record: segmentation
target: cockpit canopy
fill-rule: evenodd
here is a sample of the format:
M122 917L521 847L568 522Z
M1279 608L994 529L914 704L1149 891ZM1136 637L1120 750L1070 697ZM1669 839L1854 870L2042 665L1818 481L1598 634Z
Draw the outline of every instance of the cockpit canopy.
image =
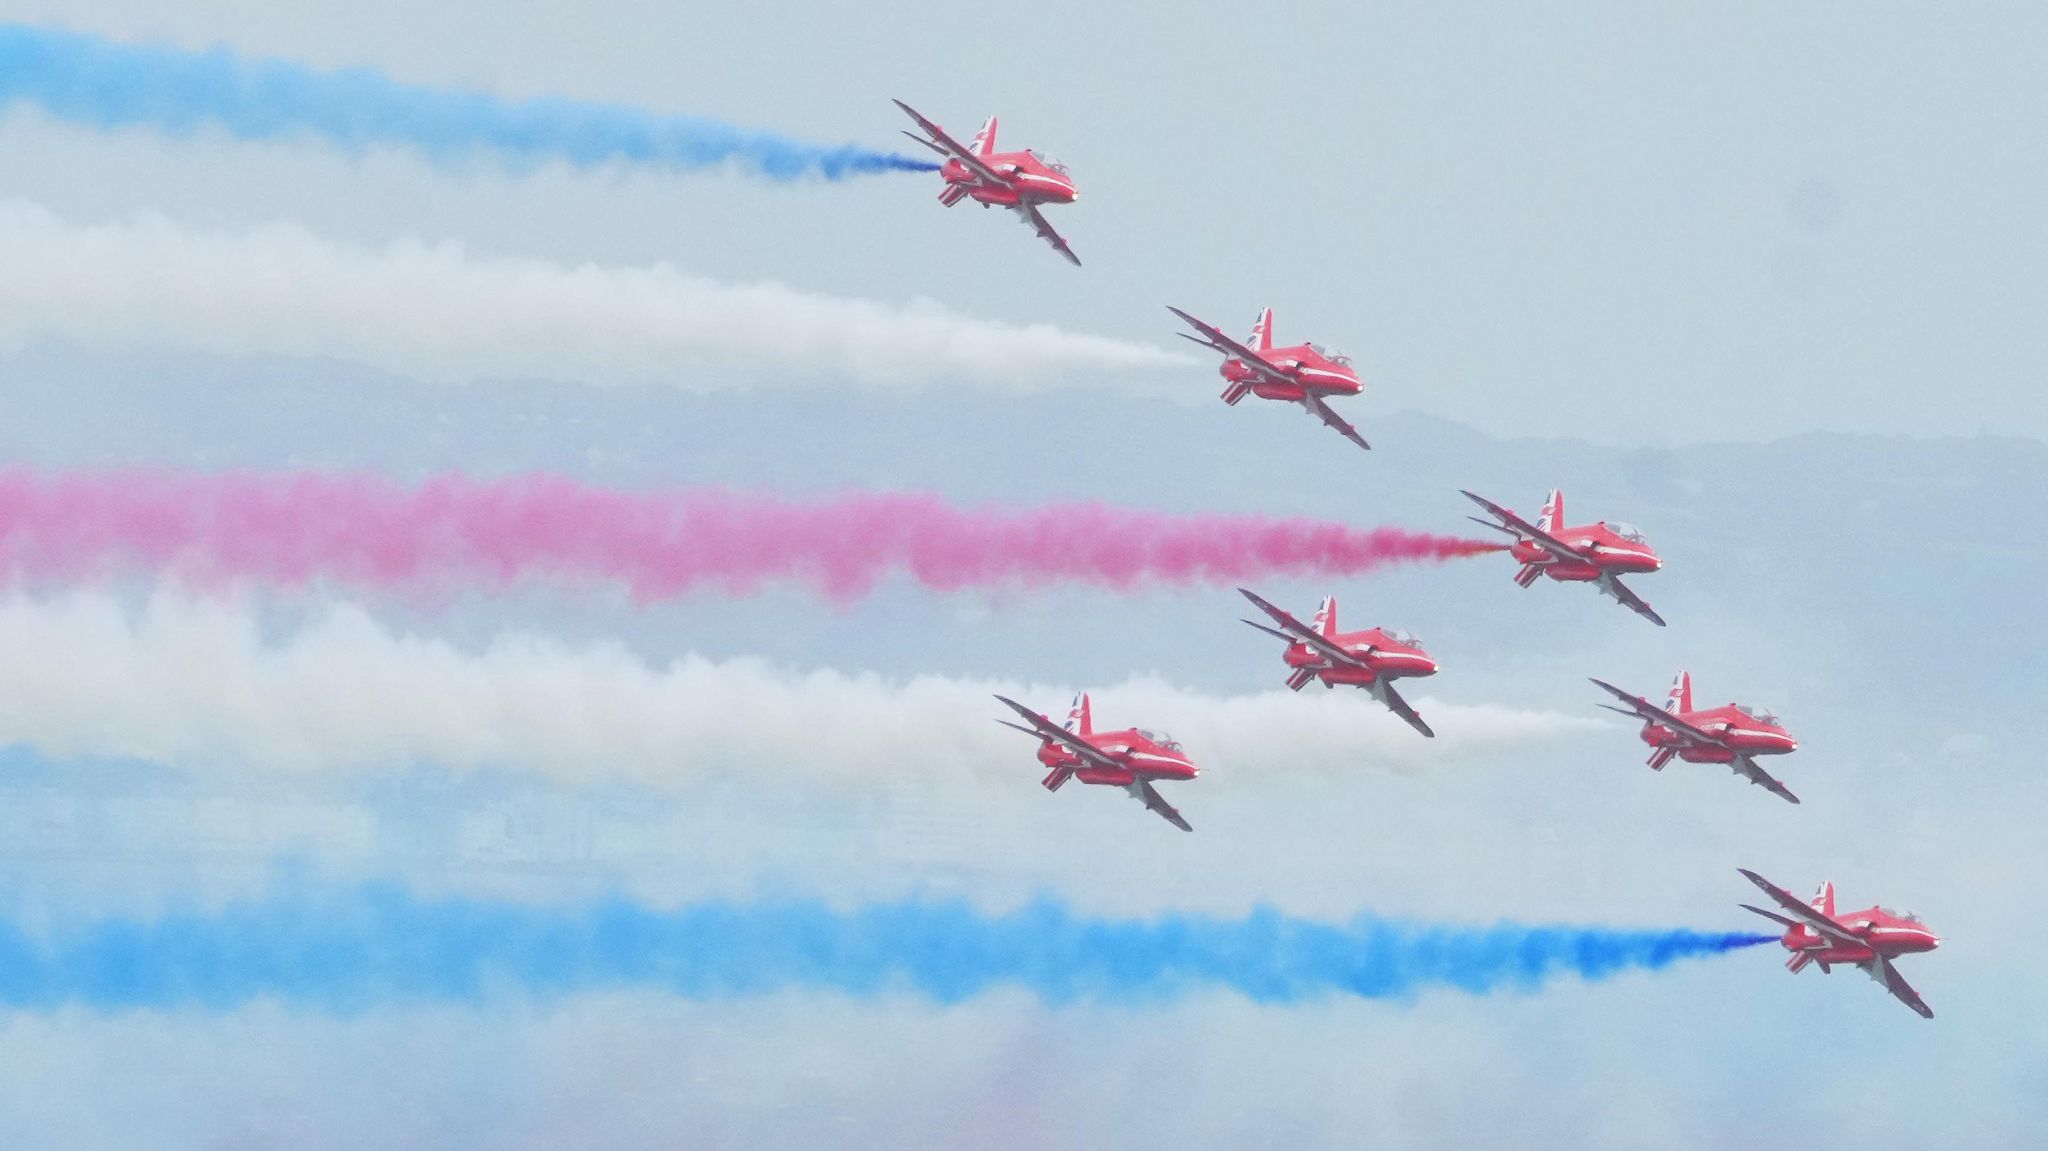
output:
M1646 542L1645 538L1639 529L1632 524L1625 522L1608 522L1605 526L1621 538L1638 543Z
M1382 629L1384 635L1393 642L1412 648L1420 648L1421 644L1419 639L1411 632L1396 628Z
M1743 714L1762 723L1774 726L1779 725L1779 720L1772 709L1753 705L1735 704L1736 709Z
M1045 166L1050 170L1063 175L1068 175L1068 168L1057 159L1037 152L1028 148L1025 153Z
M1331 350L1321 345L1312 342L1305 345L1310 351L1336 365L1347 366L1351 364L1349 357Z
M1142 729L1138 729L1135 734L1164 750L1175 752L1183 751L1182 745L1167 733Z

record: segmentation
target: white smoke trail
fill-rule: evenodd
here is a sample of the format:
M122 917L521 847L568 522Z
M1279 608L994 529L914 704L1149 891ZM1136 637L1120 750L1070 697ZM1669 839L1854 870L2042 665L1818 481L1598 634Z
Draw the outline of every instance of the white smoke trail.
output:
M238 607L160 594L137 613L106 595L77 593L45 601L19 595L0 599L0 742L26 744L44 753L132 756L181 768L346 773L425 763L456 770L494 768L530 772L570 785L613 782L677 788L716 775L764 774L869 788L877 781L959 781L968 771L1029 768L1032 742L991 722L1005 713L989 696L998 691L1063 716L1067 689L989 681L782 670L752 659L715 662L691 655L657 667L614 645L573 646L532 635L502 635L479 651L393 631L353 605L330 606L280 642L267 642L257 616ZM1570 734L1599 724L1563 714L1418 701L1441 737L1425 741L1356 691L1217 697L1141 678L1095 692L1098 724L1171 729L1210 772L1354 771L1373 764L1409 767Z
M0 200L0 347L48 337L124 346L179 346L222 355L273 355L340 359L431 383L537 379L605 385L661 384L692 391L817 387L853 381L882 391L939 385L1022 392L1101 382L1101 373L1184 366L1194 361L1158 347L1036 325L1018 326L965 317L928 301L897 304L808 293L773 283L729 285L686 274L664 263L641 267L568 266L536 259L475 256L456 245L400 241L377 249L343 245L286 223L237 232L195 232L153 214L101 225L74 225L34 203Z

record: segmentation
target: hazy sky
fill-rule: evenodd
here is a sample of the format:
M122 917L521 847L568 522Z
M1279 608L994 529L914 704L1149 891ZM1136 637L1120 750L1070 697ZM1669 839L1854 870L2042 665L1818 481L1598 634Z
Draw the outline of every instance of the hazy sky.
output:
M1346 407L1378 449L1365 457L1293 411L1217 404L1214 370L998 333L904 393L822 368L813 344L762 360L652 339L616 381L567 378L604 357L530 332L448 369L423 332L283 333L250 349L196 337L169 294L129 293L119 339L21 304L0 325L0 462L563 472L594 483L929 488L966 501L1082 497L1179 510L1265 511L1456 531L1467 486L1526 510L1561 483L1577 513L1639 522L1671 563L1639 588L1673 623L1662 632L1578 587L1513 588L1505 560L1259 589L1299 608L1335 590L1351 620L1412 627L1446 664L1423 706L1532 724L1409 750L1404 727L1274 762L1252 726L1216 727L1209 772L1174 795L1201 830L1180 837L1113 793L1038 790L1028 751L973 715L918 731L903 764L843 731L816 737L841 760L806 764L801 720L749 744L746 711L641 695L646 726L587 736L603 709L521 712L511 734L454 707L390 736L405 701L321 685L428 650L423 698L515 637L567 693L636 691L673 660L758 661L762 683L843 673L875 696L1031 684L1053 709L1070 686L1109 688L1100 702L1245 697L1277 687L1278 659L1228 589L932 595L901 585L844 608L792 590L653 606L565 590L344 602L323 588L195 605L142 586L25 590L0 599L0 733L0 846L0 909L30 922L214 901L311 878L550 902L623 891L656 904L801 891L843 902L929 893L1004 908L1048 892L1110 915L1183 910L1742 928L1740 867L1922 912L1949 943L1901 966L1940 1014L1923 1023L1852 971L1787 977L1775 949L1527 994L1261 1007L1222 992L1161 1004L1044 1005L1010 992L957 1005L800 993L700 1004L640 992L337 1013L289 1008L0 1014L0 1135L61 1147L1458 1146L2030 1146L2048 1116L2048 997L2036 975L2048 932L2024 913L2045 789L2028 764L2046 617L2030 583L2048 553L2022 526L2048 488L2044 265L2041 10L1816 4L1487 6L817 6L519 3L0 3L0 18L381 70L410 81L615 102L893 148L901 97L963 135L998 111L1005 145L1049 150L1073 167L1083 198L1052 216L1086 264L1071 269L1004 214L940 209L928 174L777 185L730 174L432 164L406 152L80 129L19 108L0 118L0 193L82 228L151 213L198 236L285 222L345 253L407 239L460 244L467 258L635 268L884 304L791 333L909 331L920 299L976 320L1169 346L1172 302L1236 331L1271 304L1282 340L1313 338L1351 353L1371 387ZM1684 665L1707 697L1773 704L1807 744L1782 773L1809 801L1793 809L1712 769L1645 771L1632 729L1590 724L1592 674L1654 694ZM662 775L661 721L724 741ZM511 308L452 315L461 340L483 339ZM153 654L121 656L124 609ZM180 677L179 652L223 667Z

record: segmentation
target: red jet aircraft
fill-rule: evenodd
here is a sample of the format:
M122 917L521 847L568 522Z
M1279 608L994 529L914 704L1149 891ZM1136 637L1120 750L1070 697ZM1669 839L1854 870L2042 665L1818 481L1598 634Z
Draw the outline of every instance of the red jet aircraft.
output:
M1290 670L1286 685L1297 692L1319 678L1328 689L1343 684L1362 687L1425 737L1433 737L1433 731L1393 687L1396 679L1434 675L1439 668L1411 634L1377 627L1350 633L1339 633L1335 597L1324 598L1311 624L1305 626L1295 617L1245 588L1237 590L1278 625L1277 629L1249 620L1241 621L1288 644L1283 657Z
M1090 697L1084 693L1075 697L1064 727L1053 725L1049 718L1003 696L994 697L1027 721L1029 727L1002 720L996 722L1041 739L1037 759L1051 771L1041 782L1048 791L1056 791L1072 777L1084 783L1119 787L1184 832L1193 830L1184 818L1158 794L1152 783L1157 780L1193 780L1200 772L1170 735L1133 728L1099 733L1093 730Z
M1564 527L1562 491L1551 491L1537 524L1531 525L1515 513L1468 491L1462 493L1496 518L1492 521L1469 517L1474 522L1516 538L1510 552L1523 565L1514 580L1525 589L1542 575L1561 582L1591 582L1601 591L1661 627L1666 623L1646 602L1620 582L1619 575L1660 570L1663 561L1633 525L1604 522L1578 527Z
M1177 332L1182 337L1225 355L1220 371L1227 384L1221 396L1226 404L1235 405L1246 395L1298 404L1359 447L1370 450L1370 445L1326 404L1325 397L1358 395L1364 386L1348 358L1312 343L1275 348L1273 341L1271 308L1261 311L1247 343L1238 343L1216 328L1171 305L1169 310L1200 333L1200 338Z
M1622 702L1625 707L1599 706L1645 721L1640 738L1654 750L1646 763L1654 770L1660 770L1675 757L1689 763L1727 763L1732 770L1794 804L1801 802L1784 785L1756 765L1755 756L1787 754L1799 746L1771 713L1734 703L1695 711L1690 673L1681 671L1674 681L1662 710L1652 705L1646 698L1625 692L1597 678L1590 681Z
M1048 223L1039 210L1041 204L1068 204L1078 199L1078 191L1064 164L1033 151L996 152L997 117L989 117L968 147L963 147L935 123L899 100L894 103L915 121L927 137L905 132L906 136L946 158L940 172L946 184L938 198L947 208L969 197L985 206L1009 207L1070 263L1081 264L1066 242Z
M1745 868L1739 872L1791 914L1793 918L1746 904L1739 906L1787 927L1781 944L1793 954L1786 966L1794 973L1815 962L1826 975L1834 964L1851 964L1865 971L1891 994L1924 1018L1933 1018L1932 1010L1891 964L1898 955L1931 951L1942 943L1917 917L1874 906L1837 916L1833 885L1824 881L1810 904L1802 904L1794 896Z

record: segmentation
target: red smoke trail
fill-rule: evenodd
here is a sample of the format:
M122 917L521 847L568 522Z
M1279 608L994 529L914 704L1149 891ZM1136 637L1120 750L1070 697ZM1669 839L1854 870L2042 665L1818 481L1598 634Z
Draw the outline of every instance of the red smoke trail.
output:
M1024 509L954 506L930 494L854 493L799 499L714 488L635 492L595 488L550 475L484 481L447 475L413 488L370 476L305 472L201 474L145 469L53 474L0 470L0 572L15 580L66 580L141 571L205 582L331 583L381 590L461 584L498 588L528 580L623 584L640 601L667 599L704 589L743 595L774 581L806 584L839 601L855 599L898 571L935 590L1073 583L1120 589L1144 583L1229 583L1267 575L1349 575L1396 563L1432 562L1501 549L1490 542L1312 520L1212 514L1179 515L1077 502Z

